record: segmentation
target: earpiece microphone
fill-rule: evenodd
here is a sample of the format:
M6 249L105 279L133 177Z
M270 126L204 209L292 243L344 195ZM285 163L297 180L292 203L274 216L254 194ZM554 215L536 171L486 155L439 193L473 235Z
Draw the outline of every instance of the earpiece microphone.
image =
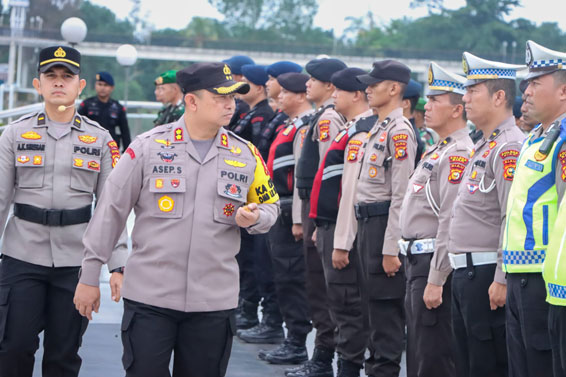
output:
M76 105L72 104L74 105L70 105L68 106L62 105L58 106L57 110L60 112L64 112L68 108L74 107Z

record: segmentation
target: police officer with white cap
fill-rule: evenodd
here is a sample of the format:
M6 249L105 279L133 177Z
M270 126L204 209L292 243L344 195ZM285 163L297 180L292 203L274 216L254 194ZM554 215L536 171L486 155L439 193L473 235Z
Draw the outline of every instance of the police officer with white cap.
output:
M401 209L400 218L401 235L400 250L405 257L406 291L405 305L407 321L407 375L420 377L455 376L451 319L451 293L450 284L445 285L452 270L447 259L438 260L439 249L446 250L451 209L473 146L473 140L469 139L463 100L465 78L448 72L432 61L429 67L426 111L425 116L426 126L434 130L441 138L423 156L410 179Z
M513 179L520 146L524 136L515 123L512 112L516 89L515 85L516 71L524 67L485 60L464 51L463 58L463 68L468 80L465 85L466 93L463 98L468 118L483 132L483 137L474 146L454 203L450 221L448 246L449 256L454 271L452 281L453 298L452 306L457 376L507 376L507 357L505 335L505 314L506 280L502 269L501 242L504 227L508 193Z
M566 61L566 53L550 50L532 41L526 41L526 63L530 71L522 84L528 113L540 120L540 124L529 134L522 147L508 201L506 223L503 241L503 268L507 275L507 301L506 305L507 345L509 352L509 367L511 376L526 377L542 375L553 376L552 357L548 323L549 303L545 301L547 294L542 274L547 248L556 252L548 243L553 227L548 225L557 223L557 209L562 200L566 186L564 171L566 167L566 72L562 67L561 61ZM552 266L554 258L547 262ZM549 301L554 302L551 294Z

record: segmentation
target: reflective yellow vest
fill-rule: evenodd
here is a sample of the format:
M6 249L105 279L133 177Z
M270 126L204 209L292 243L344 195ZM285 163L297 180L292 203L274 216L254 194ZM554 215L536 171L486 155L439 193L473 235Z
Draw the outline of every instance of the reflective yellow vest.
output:
M548 154L544 155L538 151L545 137L535 138L532 133L524 142L517 164L516 170L508 198L505 228L502 247L503 251L503 270L508 273L541 273L549 242L549 232L555 221L558 209L558 199L555 182L557 160L560 148L565 141L562 134L557 138Z

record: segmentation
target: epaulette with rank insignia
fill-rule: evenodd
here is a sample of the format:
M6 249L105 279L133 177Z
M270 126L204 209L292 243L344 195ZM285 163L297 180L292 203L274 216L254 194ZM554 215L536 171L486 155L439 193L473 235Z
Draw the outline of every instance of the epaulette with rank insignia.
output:
M489 140L493 140L499 135L500 131L501 130L497 129L493 131L489 138Z
M349 137L351 137L356 134L360 132L369 132L371 129L375 124L378 119L378 115L373 115L371 116L362 118L357 121L353 126L348 129L348 133Z

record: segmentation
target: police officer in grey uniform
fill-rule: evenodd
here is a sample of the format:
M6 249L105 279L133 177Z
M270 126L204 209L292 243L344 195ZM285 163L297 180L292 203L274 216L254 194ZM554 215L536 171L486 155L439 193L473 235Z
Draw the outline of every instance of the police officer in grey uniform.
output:
M468 134L462 97L465 92L465 78L449 73L432 61L429 68L428 93L429 102L425 106L426 111L425 118L426 126L436 131L440 138L423 156L410 179L401 209L400 222L402 239L399 244L401 253L405 256L406 291L405 306L407 321L407 375L413 377L455 376L451 318L451 292L450 285L443 287L451 268L444 263L438 264L436 249L446 248L451 209L473 146ZM433 301L426 294L427 279L433 282L436 294Z
M463 68L468 80L465 85L467 90L463 98L468 117L484 135L475 145L454 201L450 222L448 247L450 262L454 270L452 280L452 318L456 344L455 351L457 376L507 376L507 353L505 337L505 319L506 279L502 267L501 243L505 222L507 198L513 179L518 155L524 135L515 124L512 112L516 89L515 84L516 71L524 67L485 60L464 51L463 58Z
M241 227L250 233L265 233L271 228L278 214L278 197L261 156L253 144L222 128L232 116L235 108L234 93L250 90L246 83L234 81L228 66L223 63L196 63L178 72L177 81L185 94L185 115L176 122L163 125L137 137L127 150L109 179L84 238L85 256L75 298L76 307L82 315L89 317L98 309L100 298L98 277L101 265L110 257L111 246L118 236L116 229L124 225L131 209L136 208L136 218L132 237L134 247L126 265L123 292L125 300L122 324L123 364L127 376L168 376L171 355L174 350L173 375L193 377L224 376L229 359L235 326L233 314L238 302L238 267L235 257L239 249Z
M87 83L79 77L81 56L77 50L62 45L42 49L39 56L39 77L33 80L34 87L45 100L43 111L27 115L9 125L0 138L0 228L3 232L2 257L0 264L0 377L32 377L34 363L34 355L39 345L39 332L44 332L43 377L76 377L82 364L78 351L88 321L77 313L73 304L73 296L83 255L81 239L91 215L93 197L100 195L113 166L120 157L117 144L106 130L96 123L75 113L74 102ZM117 238L109 248L108 267L114 271L111 280L113 299L118 300L122 277L119 269L124 266L127 255L125 241L115 248ZM4 230L8 213L13 203L13 211ZM118 236L123 227L115 228Z
M375 376L398 376L403 348L404 328L404 305L405 277L402 270L403 256L399 254L398 241L400 237L399 213L409 178L414 169L417 145L417 138L411 124L402 114L401 102L404 90L410 79L410 69L402 63L391 60L374 62L373 70L369 74L357 76L358 80L368 85L366 90L370 107L375 107L379 116L379 120L370 131L362 148L363 156L358 158L360 168L357 181L346 183L356 188L357 247L363 279L361 292L365 315L369 318L370 331L368 346L370 355L365 364L366 375ZM344 228L337 228L335 233L356 231L355 225Z

